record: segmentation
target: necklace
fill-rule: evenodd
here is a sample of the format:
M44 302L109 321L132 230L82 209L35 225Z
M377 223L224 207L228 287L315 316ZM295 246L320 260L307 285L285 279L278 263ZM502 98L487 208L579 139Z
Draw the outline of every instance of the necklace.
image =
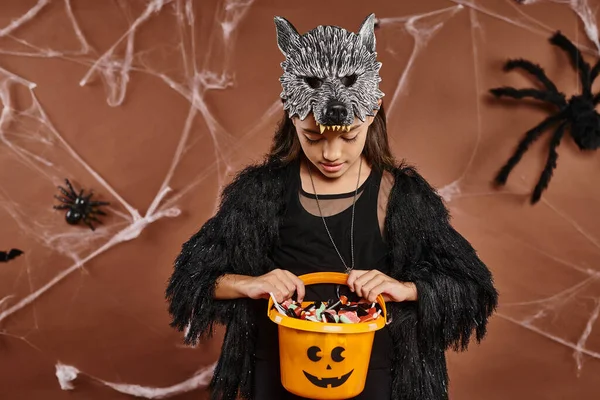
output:
M312 175L310 166L307 160L307 166L309 174L318 209L325 228L333 246L341 260L345 268L346 273L349 273L354 267L354 225L355 209L356 199L359 187L360 181L362 162L362 156L361 158L359 168L357 183L354 195L352 207L351 235L351 267L349 268L338 249L335 243L329 230L322 212L320 205L319 199L315 187Z

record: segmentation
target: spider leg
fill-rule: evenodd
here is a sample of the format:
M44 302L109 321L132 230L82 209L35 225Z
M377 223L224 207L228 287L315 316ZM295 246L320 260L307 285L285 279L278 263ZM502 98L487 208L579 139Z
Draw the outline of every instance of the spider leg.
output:
M94 228L90 221L93 221L98 223L99 224L103 223L98 219L92 215L91 211L90 213L86 213L85 217L83 219L84 223L85 223L93 230L95 230L95 226Z
M536 186L532 195L531 202L533 204L537 203L541 197L542 192L546 189L550 181L554 169L555 169L558 156L556 149L559 145L565 131L568 122L563 122L555 131L552 137L550 145L550 149L545 167Z
M89 201L90 199L93 195L94 194L92 190L91 189L89 193L84 199L85 201Z
M95 214L102 215L106 216L107 215L104 211L100 210L92 210L88 212L90 213L88 214Z
M68 179L65 179L65 181L73 197L76 198L77 196L77 195L73 187Z
M593 99L593 104L596 105L600 102L600 93L599 93L595 95Z
M566 103L564 95L547 91L542 91L538 89L530 88L522 89L518 89L510 87L502 87L498 88L490 89L491 93L498 98L503 97L509 97L517 99L532 98L553 104L559 107L563 107Z
M87 203L91 206L97 206L110 205L110 202L102 201L94 201Z
M578 48L566 37L559 32L556 32L549 41L564 50L569 56L574 67L579 70L579 73L583 91L586 94L591 94L591 82L590 65L584 59Z
M65 205L52 206L54 207L52 208L59 210L70 209L71 207L71 206L65 204Z
M504 69L506 71L510 71L514 69L520 68L533 75L545 86L547 90L554 93L558 93L558 89L554 84L547 76L544 71L542 67L531 62L523 59L513 59L515 60L510 60L505 64Z
M89 218L84 218L83 220L86 225L93 231L95 231L95 227L92 225L88 219Z
M84 220L84 224L85 223L93 230L95 230L95 226L94 228L90 221L93 221L99 223L97 224L102 224L102 221L101 221L89 213L87 213L83 220Z
M58 187L58 188L62 194L73 200L75 200L75 197L65 189L63 187L59 186Z
M515 152L497 174L495 178L495 182L500 185L504 185L506 182L509 175L512 170L521 159L523 155L528 149L529 145L539 138L540 135L550 126L563 116L560 114L556 114L548 117L535 127L529 130L519 144Z
M73 204L73 199L69 199L61 197L57 195L54 195L55 198L66 204Z

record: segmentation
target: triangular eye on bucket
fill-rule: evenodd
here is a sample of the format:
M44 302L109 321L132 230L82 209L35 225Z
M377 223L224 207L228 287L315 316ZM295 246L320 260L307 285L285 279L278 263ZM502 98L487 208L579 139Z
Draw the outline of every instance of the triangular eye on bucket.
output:
M513 154L497 174L495 178L495 183L500 186L505 184L512 169L516 166L531 144L537 140L546 130L553 128L550 146L545 166L531 196L531 203L535 205L540 199L543 191L548 187L553 171L557 164L558 155L556 151L564 134L568 131L580 150L596 150L600 145L600 115L596 112L595 107L600 101L600 93L592 94L592 86L600 71L600 59L596 62L593 68L584 59L578 48L558 30L550 39L550 43L567 53L573 67L578 71L581 84L581 93L567 99L565 94L559 91L556 86L547 76L542 67L530 61L522 59L511 59L504 65L504 71L511 71L515 69L520 69L534 76L545 89L529 88L519 89L507 86L491 89L491 94L498 98L505 97L516 99L534 99L553 106L557 109L537 125L526 132Z

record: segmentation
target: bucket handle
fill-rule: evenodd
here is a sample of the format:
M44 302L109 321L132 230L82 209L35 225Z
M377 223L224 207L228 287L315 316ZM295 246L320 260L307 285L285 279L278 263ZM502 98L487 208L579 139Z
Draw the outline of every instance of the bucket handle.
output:
M344 273L332 272L317 272L315 273L311 273L299 276L305 285L318 284L330 284L347 285L347 281L348 275ZM387 312L385 302L381 294L377 296L377 302L381 305L383 316L387 322Z
M330 272L319 272L315 273L311 273L299 276L299 278L303 281L305 285L320 284L326 283L329 284L341 284L346 285L348 275L344 273Z

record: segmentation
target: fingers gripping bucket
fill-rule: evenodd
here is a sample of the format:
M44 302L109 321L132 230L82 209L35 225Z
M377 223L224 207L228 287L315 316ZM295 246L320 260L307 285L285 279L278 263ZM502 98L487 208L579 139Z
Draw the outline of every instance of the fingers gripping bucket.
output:
M268 315L271 320L278 324L281 374L281 382L286 390L298 396L313 399L349 399L361 393L364 389L375 332L385 326L387 315L384 301L381 295L376 299L382 309L383 317L371 322L349 324L337 323L324 323L298 319L282 315L274 308L272 298L268 304ZM346 284L348 275L341 273L334 273L327 272L303 275L299 277L305 285L318 284Z

